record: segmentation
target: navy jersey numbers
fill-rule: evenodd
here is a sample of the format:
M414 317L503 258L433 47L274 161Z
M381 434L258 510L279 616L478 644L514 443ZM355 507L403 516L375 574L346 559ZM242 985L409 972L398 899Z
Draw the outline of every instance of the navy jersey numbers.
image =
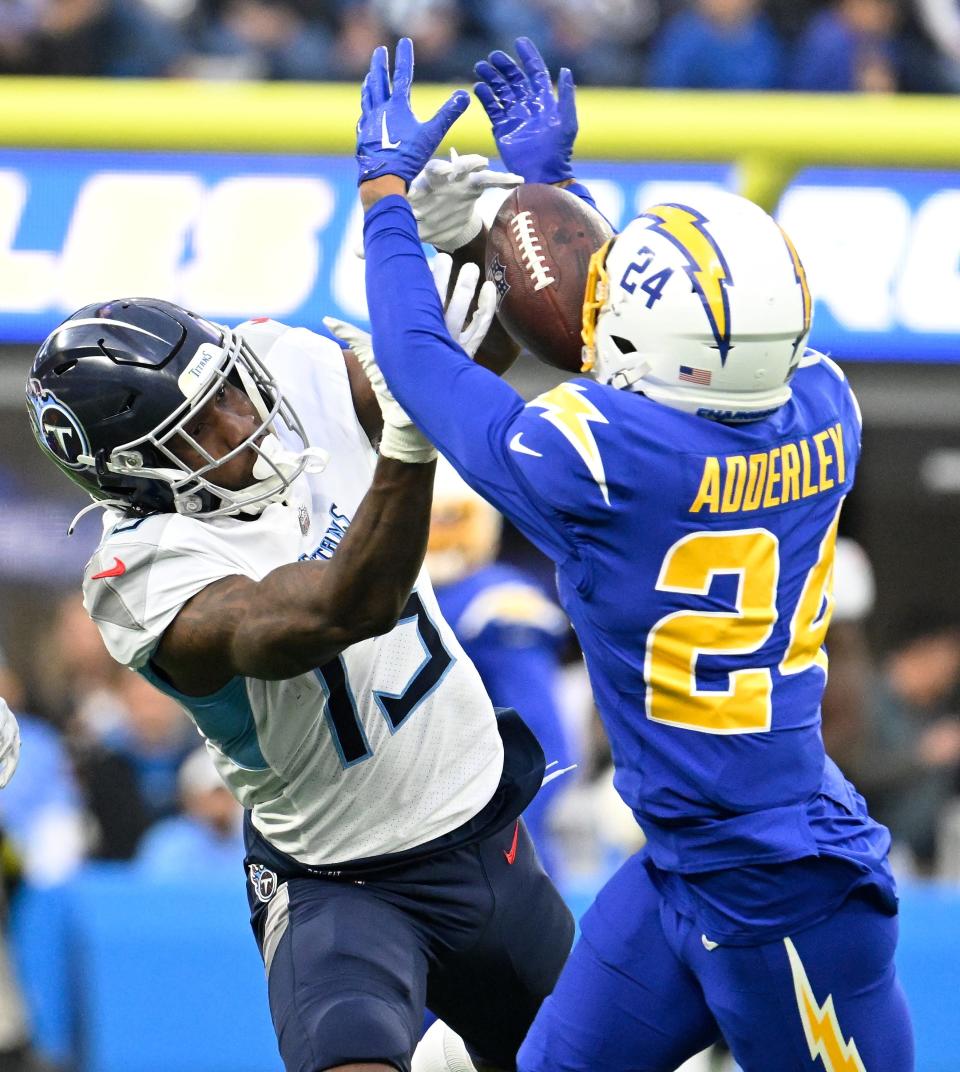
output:
M648 296L646 306L649 310L662 297L664 288L673 274L673 268L664 268L645 276L653 264L655 254L649 247L645 246L637 251L636 259L627 266L620 280L620 287L632 295L638 287Z
M418 638L424 650L424 659L399 694L374 689L373 696L392 733L396 732L421 703L434 691L454 662L454 658L443 644L440 634L424 607L419 595L415 590L408 600L396 627L415 620ZM325 713L333 742L343 767L347 768L370 757L372 750L364 730L343 657L339 656L313 671L326 696Z

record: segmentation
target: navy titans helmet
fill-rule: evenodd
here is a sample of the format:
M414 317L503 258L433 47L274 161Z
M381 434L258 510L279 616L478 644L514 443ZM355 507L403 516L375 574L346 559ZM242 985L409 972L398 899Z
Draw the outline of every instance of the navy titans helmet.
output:
M94 499L138 515L172 511L206 517L260 512L268 502L282 500L286 489L307 466L308 443L299 419L281 395L268 369L240 336L171 303L153 299L133 298L85 306L54 330L39 349L29 375L26 392L31 427L43 452ZM245 391L261 419L248 438L223 458L212 458L183 428L192 415L208 403L226 380ZM247 448L259 454L252 484L238 492L216 485L216 467ZM169 447L176 436L200 453L205 464L191 470ZM299 454L280 449L274 434L280 423L299 441Z

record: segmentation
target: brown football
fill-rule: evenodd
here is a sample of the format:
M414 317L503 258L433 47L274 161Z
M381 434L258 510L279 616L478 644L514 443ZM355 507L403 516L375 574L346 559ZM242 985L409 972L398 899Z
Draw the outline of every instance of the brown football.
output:
M495 282L498 294L497 312L501 322L514 339L541 361L572 373L581 370L581 340L582 306L590 256L613 234L606 220L581 199L556 185L526 184L516 187L503 202L490 228L486 248L486 278Z

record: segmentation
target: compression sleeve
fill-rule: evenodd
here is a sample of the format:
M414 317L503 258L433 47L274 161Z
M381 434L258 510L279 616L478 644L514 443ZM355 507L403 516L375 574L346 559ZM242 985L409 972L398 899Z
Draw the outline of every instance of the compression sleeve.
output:
M578 181L573 181L564 188L579 198L591 207L599 212L595 200L587 187Z
M578 181L572 181L565 189L576 196L596 211L608 224L613 232L616 233L617 229L612 222L601 212L588 188L582 183Z
M472 361L450 336L444 321L442 308L419 238L414 218L405 197L394 195L381 199L367 214L364 227L366 286L376 360L395 398L468 483L515 522L536 545L558 563L574 554L571 537L561 513L542 501L511 458L508 445L511 426L523 415L524 400L511 386Z

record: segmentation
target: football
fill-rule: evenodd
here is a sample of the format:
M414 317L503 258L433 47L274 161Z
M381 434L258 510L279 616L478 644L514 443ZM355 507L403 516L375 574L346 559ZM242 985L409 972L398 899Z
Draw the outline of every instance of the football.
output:
M513 189L501 206L488 233L486 249L486 277L497 286L497 313L502 324L515 340L541 361L569 372L580 372L582 306L590 257L613 233L606 220L581 199L556 185L524 184Z

